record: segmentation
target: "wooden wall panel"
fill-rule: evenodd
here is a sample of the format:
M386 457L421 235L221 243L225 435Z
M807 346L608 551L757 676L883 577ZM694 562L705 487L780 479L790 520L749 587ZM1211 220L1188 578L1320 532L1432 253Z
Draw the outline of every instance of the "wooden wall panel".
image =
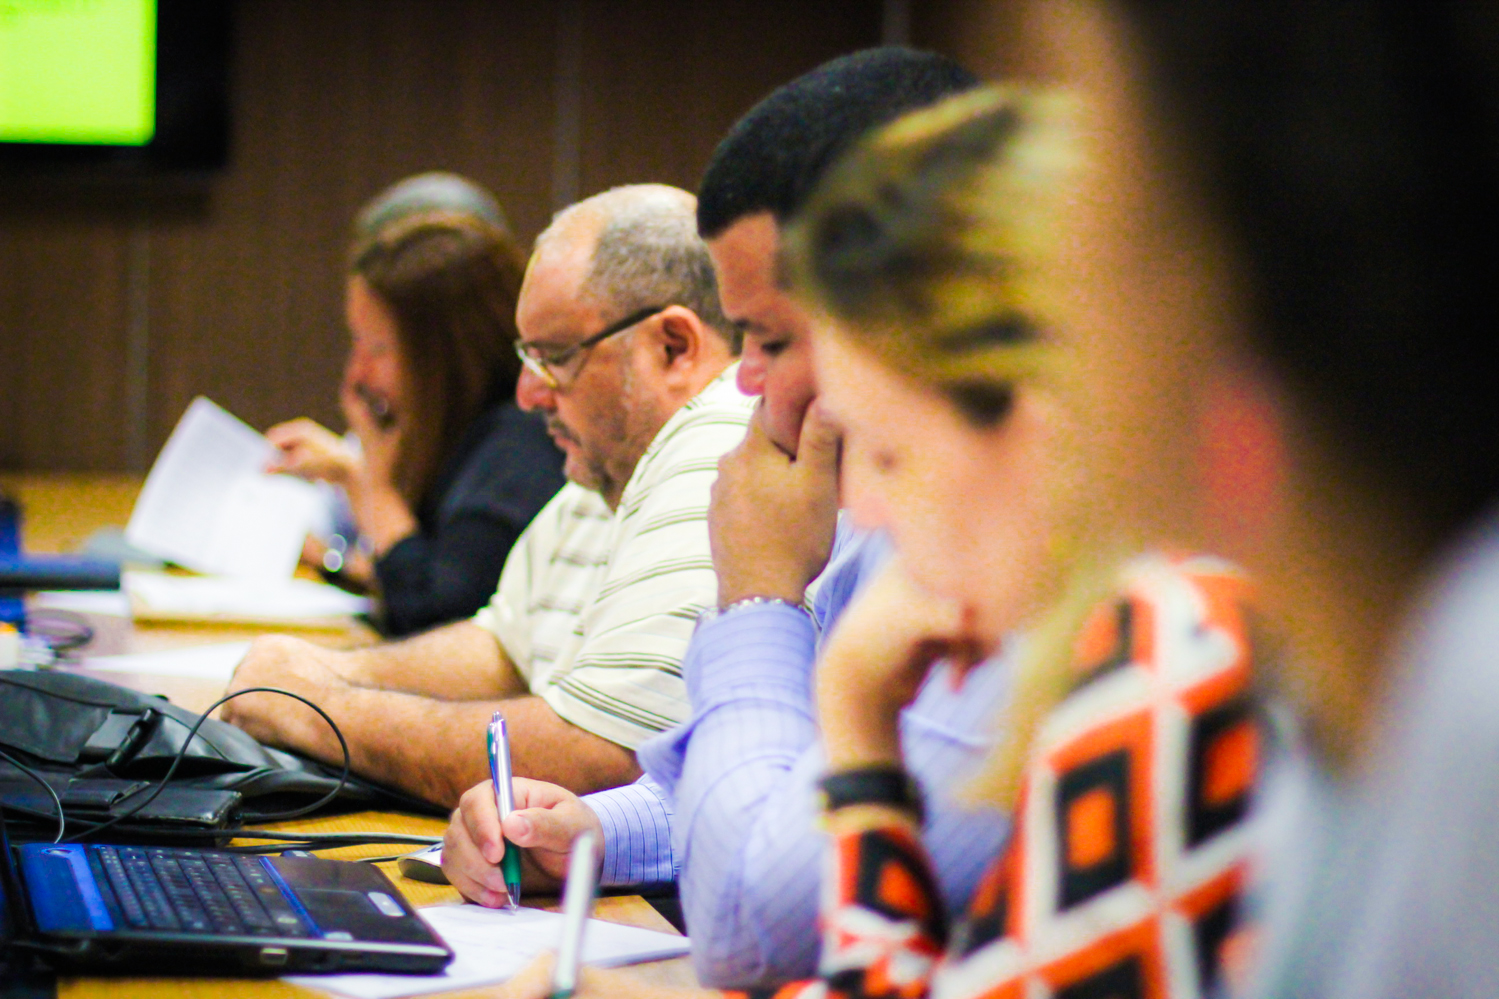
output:
M578 103L572 183L583 195L620 183L655 179L693 188L713 147L731 122L769 89L833 55L878 41L881 0L371 0L239 0L237 18L232 165L203 185L103 191L64 183L0 183L0 468L110 470L145 468L194 394L206 394L258 427L304 412L339 427L334 396L346 340L341 318L342 261L350 219L360 204L386 184L418 170L444 168L470 175L495 190L525 240L545 225L554 204L560 42L573 37ZM576 16L570 37L562 16Z
M910 43L945 53L987 79L1046 79L1048 65L1047 54L1038 50L1029 40L1035 37L1028 24L1026 6L1009 0L917 0L910 9Z
M581 193L587 195L621 183L662 180L694 191L711 153L728 128L767 92L837 54L879 43L881 7L867 0L714 0L710 3L683 3L676 0L638 0L628 3L592 0L584 5Z
M162 440L194 394L205 393L258 427L305 412L337 427L334 391L346 345L341 310L344 257L351 218L364 201L387 184L419 169L450 169L470 176L494 190L523 233L543 223L550 187L549 167L533 150L548 148L551 124L552 20L545 5L497 4L480 0L435 3L369 2L276 3L265 13L261 2L241 8L236 94L235 168L214 187L214 223L164 227L155 242L151 439Z
M121 376L126 350L128 223L115 218L103 222L63 205L48 207L21 206L0 221L0 356L0 463L7 467L110 467L118 463L127 443L126 384ZM63 456L62 462L37 461L37 456Z

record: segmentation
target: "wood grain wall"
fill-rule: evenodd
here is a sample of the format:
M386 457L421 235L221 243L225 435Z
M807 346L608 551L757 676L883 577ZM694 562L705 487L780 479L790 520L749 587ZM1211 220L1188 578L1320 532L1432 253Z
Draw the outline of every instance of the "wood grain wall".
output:
M838 53L877 43L893 22L940 47L975 44L962 30L967 20L888 0L240 0L237 6L232 164L205 184L118 189L0 177L0 469L144 470L193 396L204 393L258 428L301 413L340 427L334 397L346 341L341 316L342 258L350 219L361 203L389 183L415 171L444 168L469 175L495 191L525 240L542 228L553 208L620 182L663 181L693 188L715 143L738 116L770 89Z

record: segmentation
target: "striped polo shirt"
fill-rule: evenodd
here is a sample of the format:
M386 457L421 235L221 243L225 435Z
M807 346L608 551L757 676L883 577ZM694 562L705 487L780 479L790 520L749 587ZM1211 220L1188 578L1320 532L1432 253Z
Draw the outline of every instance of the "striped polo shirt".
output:
M755 400L740 393L735 384L736 365L732 366L671 417L649 446L624 489L618 510L611 512L598 494L570 483L542 510L513 547L492 601L475 616L474 622L494 635L531 689L567 721L632 750L648 738L685 720L690 712L681 664L698 614L716 603L716 577L712 566L706 517L719 457L741 441Z

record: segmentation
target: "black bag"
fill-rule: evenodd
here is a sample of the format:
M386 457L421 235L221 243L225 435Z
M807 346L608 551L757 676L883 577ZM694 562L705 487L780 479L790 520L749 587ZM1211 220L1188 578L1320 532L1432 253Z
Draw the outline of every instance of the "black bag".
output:
M156 788L180 752L184 756L168 787L148 805L109 830L110 835L142 835L186 828L221 829L259 821L310 804L338 789L340 769L260 744L237 727L207 718L183 754L187 735L200 716L155 696L65 671L0 670L0 748L45 779L60 798L70 821L100 822L131 810ZM47 830L56 828L56 802L32 777L0 756L0 800L14 820L29 818ZM322 811L385 809L446 814L432 804L352 776Z

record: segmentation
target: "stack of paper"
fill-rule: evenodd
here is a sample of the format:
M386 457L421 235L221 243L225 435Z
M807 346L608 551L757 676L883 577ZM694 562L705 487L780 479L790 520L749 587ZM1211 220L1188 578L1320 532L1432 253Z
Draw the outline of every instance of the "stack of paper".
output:
M525 967L544 950L557 948L563 919L562 914L523 907L515 911L466 904L427 907L418 912L457 955L446 970L432 976L361 974L292 977L286 980L302 986L360 999L388 999L478 987L503 982ZM585 929L583 959L586 964L610 966L685 956L690 950L688 938L590 918Z
M235 668L248 652L250 642L231 642L145 653L85 657L79 665L90 669L121 673L177 676L225 682L231 678Z
M167 575L162 573L128 572L122 576L135 620L178 621L203 621L274 626L341 627L349 616L369 612L369 601L332 586L300 579L269 579Z

